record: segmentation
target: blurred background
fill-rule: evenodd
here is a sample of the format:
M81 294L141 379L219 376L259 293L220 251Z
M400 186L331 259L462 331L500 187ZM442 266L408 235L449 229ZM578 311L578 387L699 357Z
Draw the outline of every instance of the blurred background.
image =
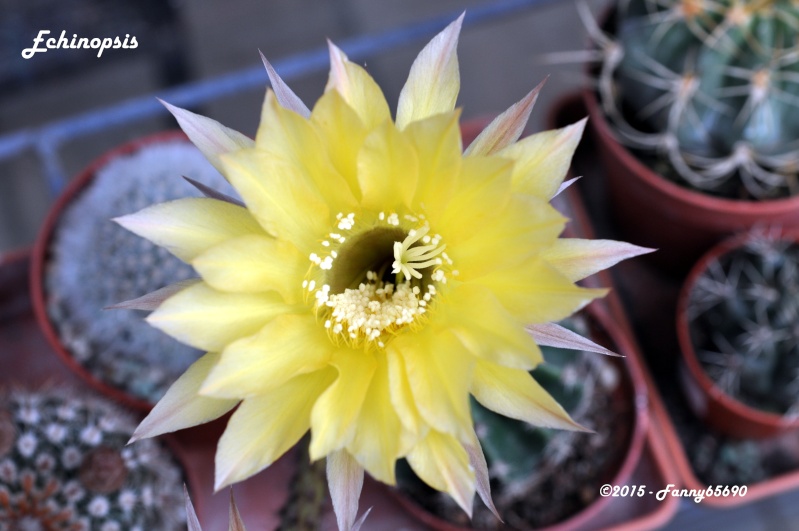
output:
M103 152L123 142L148 133L177 127L164 110L155 108L155 94L179 104L163 90L188 83L218 80L224 75L250 70L249 85L239 76L228 93L191 108L251 136L255 132L267 79L260 64L259 49L278 67L283 60L325 51L327 37L346 49L352 39L369 35L378 40L399 28L408 28L415 39L360 61L377 80L393 109L413 58L430 36L462 11L470 12L497 5L523 6L513 12L465 28L459 47L462 83L459 102L466 118L503 111L548 75L552 74L540 98L529 129L541 130L549 103L581 84L581 68L543 65L539 56L549 52L582 49L586 38L573 1L506 2L443 0L192 0L110 2L98 0L2 0L0 29L0 251L31 245L61 179L71 178ZM96 50L49 50L25 61L20 51L31 46L39 31L47 29L57 39L62 30L88 38L137 36L137 49L109 49L96 58ZM311 73L295 76L280 70L300 97L311 107L322 91L327 77L327 59ZM120 120L120 114L95 112L136 98L144 99ZM78 128L73 118L65 128L61 121L80 116ZM588 2L597 10L601 2Z

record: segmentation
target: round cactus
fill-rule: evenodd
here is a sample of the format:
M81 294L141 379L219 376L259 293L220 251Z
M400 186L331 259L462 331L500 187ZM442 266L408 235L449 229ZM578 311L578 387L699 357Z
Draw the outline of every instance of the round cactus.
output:
M114 217L135 212L149 205L200 193L180 177L184 175L218 189L228 184L193 146L180 139L146 146L129 155L115 158L97 172L90 185L63 213L51 244L51 259L47 267L46 284L48 314L66 348L80 364L98 379L139 399L153 403L160 399L168 387L201 353L176 341L147 324L140 313L122 310L104 311L103 308L147 294L175 282L197 276L190 267L164 250L124 229L112 221Z
M697 190L732 199L767 199L799 194L799 46L799 4L792 0L620 0L617 6L613 36L605 35L589 20L589 28L602 52L599 87L603 108L614 124L621 139L651 155L645 157L657 171Z
M687 310L692 343L707 374L727 393L756 408L780 414L799 414L799 243L766 233L752 234L746 245L719 256L697 279L689 296Z
M146 531L156 529L167 531L185 529L185 514L183 510L181 469L169 454L155 441L147 440L125 447L136 426L135 420L108 402L97 398L72 396L62 388L36 392L16 391L0 396L0 531L43 529L55 531Z

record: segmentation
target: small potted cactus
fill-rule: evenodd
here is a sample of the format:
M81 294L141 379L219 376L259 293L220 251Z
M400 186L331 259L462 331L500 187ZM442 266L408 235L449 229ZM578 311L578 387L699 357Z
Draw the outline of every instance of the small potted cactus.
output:
M799 226L799 81L799 55L795 52L799 31L799 6L793 0L626 0L617 2L601 30L581 6L601 65L594 69L598 88L584 94L607 171L609 189L619 224L636 243L662 249L654 258L673 268L687 267L721 237L763 223Z
M146 531L150 530L177 531L186 527L182 498L183 470L171 453L155 441L150 440L129 446L125 446L136 426L135 420L117 406L91 395L78 395L64 388L52 388L36 391L13 390L0 395L0 531L36 529L63 530Z
M419 481L409 466L403 462L398 470L401 501L429 526L446 531L470 529L522 529L541 528L554 525L576 527L593 519L600 513L608 499L599 497L599 487L605 483L623 485L640 456L645 430L645 400L635 400L642 397L636 376L628 373L619 358L609 358L593 353L542 347L545 362L532 372L537 381L566 409L574 420L593 433L542 428L496 414L472 400L472 411L476 433L486 457L494 502L504 525L483 504L477 503L471 520L450 500ZM605 314L593 311L588 314L593 322L589 322L584 313L561 323L581 334L590 334L589 329L596 326L594 319ZM610 326L603 318L601 326Z
M98 159L78 176L53 207L40 233L33 253L31 278L32 298L37 319L52 346L72 368L99 390L133 408L147 410L160 398L169 386L202 353L170 338L148 325L141 313L123 310L105 311L107 307L136 298L174 283L196 277L192 268L162 249L133 235L113 222L113 218L139 210L148 205L200 192L180 176L219 188L228 184L181 132L167 132L147 137L124 145Z
M683 381L691 406L708 424L729 435L740 438L761 438L799 429L799 233L762 229L732 238L713 248L696 264L682 290L677 315L678 338L684 359Z

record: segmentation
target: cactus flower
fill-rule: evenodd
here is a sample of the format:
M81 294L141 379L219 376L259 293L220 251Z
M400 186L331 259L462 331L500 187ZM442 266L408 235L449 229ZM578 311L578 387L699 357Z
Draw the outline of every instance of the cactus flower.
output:
M394 484L396 460L405 457L419 477L436 489L449 493L468 514L476 491L491 508L485 460L474 433L469 395L491 410L541 426L581 429L527 372L542 362L539 344L587 345L554 324L606 292L577 286L575 281L646 250L622 242L558 239L567 220L548 203L559 191L585 122L519 139L539 90L535 90L494 120L464 152L455 105L460 83L456 51L462 16L435 37L416 58L401 94L394 120L381 90L367 72L330 43L331 71L325 92L310 111L265 62L274 89L268 90L254 141L207 118L167 105L189 137L234 186L242 201L208 191L208 198L175 200L116 220L123 226L165 248L192 265L200 276L196 283L164 291L129 307L157 307L147 321L172 336L207 352L173 386L142 423L133 439L152 436L213 420L236 407L219 442L216 458L216 489L244 479L269 466L310 430L310 459L327 458L328 481L340 528L354 527L364 470L383 483Z

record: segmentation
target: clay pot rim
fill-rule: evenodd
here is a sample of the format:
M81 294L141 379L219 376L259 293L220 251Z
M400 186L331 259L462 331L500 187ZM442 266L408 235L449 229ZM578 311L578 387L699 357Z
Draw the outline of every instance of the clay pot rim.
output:
M630 432L626 453L608 483L612 485L624 485L632 475L642 455L649 427L648 394L643 375L635 364L628 362L627 359L636 355L632 344L622 329L616 324L603 306L593 303L583 310L598 326L606 334L618 353L625 358L617 358L626 370L633 400L631 417L633 422ZM601 514L614 498L599 496L580 510L563 520L546 527L535 528L539 531L565 531L582 527ZM394 487L388 489L393 496L420 521L429 526L442 531L469 531L473 528L460 527L443 519L421 507L409 496Z
M90 186L97 172L113 160L136 152L145 147L160 143L176 141L189 142L188 137L181 130L170 130L147 135L127 142L109 150L97 157L73 179L51 207L38 234L31 253L30 280L30 294L35 318L47 341L64 363L75 373L100 393L136 411L147 412L154 407L152 403L113 386L99 379L78 362L62 342L58 333L47 312L45 283L46 265L49 258L50 244L63 213L82 192Z
M799 209L799 195L783 198L764 200L746 200L723 198L699 192L679 185L665 178L648 167L618 140L602 110L594 90L586 87L583 92L583 97L595 128L599 131L602 136L613 140L605 144L623 164L648 184L666 195L693 206L713 211L729 213L745 213L753 216L777 213Z
M783 415L757 409L742 402L723 391L705 372L698 358L690 337L690 328L687 315L689 297L698 278L707 268L709 264L725 254L739 248L752 238L752 232L746 231L725 239L706 252L695 264L690 271L680 290L676 313L676 325L678 341L684 362L688 369L691 377L695 380L708 399L713 401L733 415L745 419L750 423L763 426L770 432L799 428L799 417L792 419ZM793 240L799 243L799 229L779 230L779 239Z

